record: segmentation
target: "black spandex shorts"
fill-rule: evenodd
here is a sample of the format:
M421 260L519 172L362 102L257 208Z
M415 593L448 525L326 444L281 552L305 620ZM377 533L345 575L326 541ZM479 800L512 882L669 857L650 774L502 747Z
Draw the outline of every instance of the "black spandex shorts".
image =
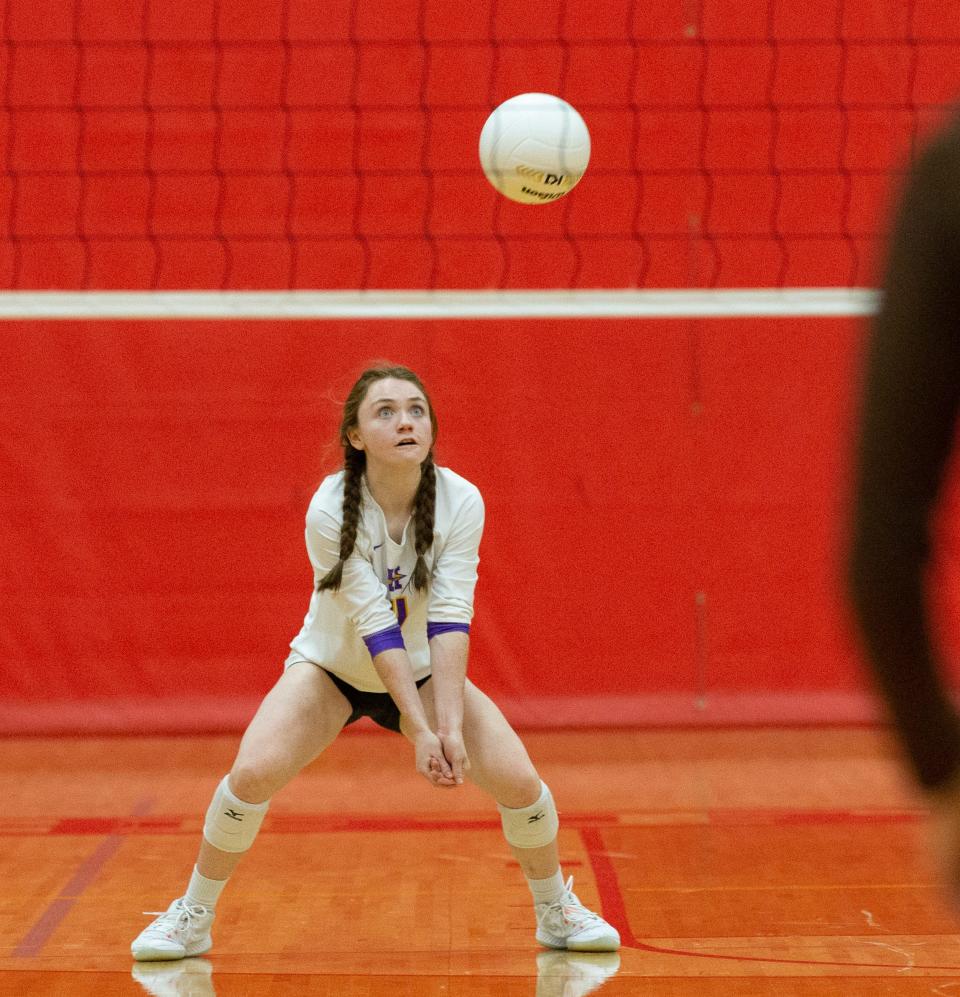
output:
M351 705L352 711L345 724L347 726L365 716L370 718L380 726L394 732L400 733L400 712L389 693L372 693L359 690L327 670L323 669ZM416 682L417 689L430 679L430 675Z

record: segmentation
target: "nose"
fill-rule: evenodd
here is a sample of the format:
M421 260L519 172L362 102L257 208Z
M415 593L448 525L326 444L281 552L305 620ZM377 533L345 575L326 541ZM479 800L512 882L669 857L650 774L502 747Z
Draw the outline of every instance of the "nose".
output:
M413 428L413 420L407 411L401 411L398 423L398 430L408 430Z

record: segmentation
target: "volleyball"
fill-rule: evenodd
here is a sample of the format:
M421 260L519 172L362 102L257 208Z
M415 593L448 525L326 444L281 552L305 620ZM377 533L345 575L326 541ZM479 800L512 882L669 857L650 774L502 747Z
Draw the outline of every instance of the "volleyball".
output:
M590 135L583 118L571 105L561 98L546 93L525 93L513 97L498 105L487 119L481 131L479 143L479 156L485 175L494 188L511 200L525 204L540 204L552 202L566 195L578 183L587 167L590 155Z

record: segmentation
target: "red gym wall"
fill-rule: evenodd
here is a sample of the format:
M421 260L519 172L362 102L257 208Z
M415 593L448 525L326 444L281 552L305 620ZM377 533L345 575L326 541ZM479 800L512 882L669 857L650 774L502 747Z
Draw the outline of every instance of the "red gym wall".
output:
M532 723L637 723L669 720L834 717L860 685L837 591L840 498L845 484L848 396L859 329L845 321L653 321L285 323L36 323L0 340L4 435L2 560L6 566L2 685L4 710L47 703L36 722L157 728L237 724L272 681L306 610L313 581L302 539L303 515L316 482L336 461L337 405L363 361L384 355L415 364L432 388L440 420L439 458L478 484L488 502L471 674L520 720Z
M366 361L384 357L413 365L431 387L441 423L438 458L480 485L488 505L471 672L520 724L825 721L872 716L839 585L861 322L837 318L631 321L14 322L0 328L0 558L0 731L237 729L275 678L307 606L312 580L302 540L304 510L320 477L336 466L337 405ZM0 283L10 289L657 287L873 285L892 178L957 90L960 47L949 11L929 3L692 4L684 14L621 0L585 5L398 3L346 3L13 3L7 6L0 194ZM494 196L475 164L476 135L492 103L530 88L562 93L582 110L594 137L593 163L576 192L555 206L519 207ZM960 592L947 558L938 592L949 607Z

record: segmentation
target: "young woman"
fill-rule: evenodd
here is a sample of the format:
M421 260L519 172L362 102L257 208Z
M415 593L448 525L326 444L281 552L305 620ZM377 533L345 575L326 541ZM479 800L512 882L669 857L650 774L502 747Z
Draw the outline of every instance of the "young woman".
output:
M218 786L208 809L198 858L186 892L136 938L131 951L136 960L169 960L202 954L212 948L211 926L220 893L244 852L251 847L272 796L324 750L345 726L365 715L412 742L417 772L437 788L457 787L467 776L497 802L506 839L527 878L535 906L537 940L548 948L608 952L619 947L618 931L580 903L560 871L556 841L558 820L554 802L519 739L495 704L466 678L469 633L483 521L483 502L476 487L432 459L438 423L422 383L408 368L385 366L364 371L346 399L340 433L344 454L344 470L325 479L310 503L306 519L306 541L316 584L303 628L293 641L283 674L264 700L245 733L231 771Z

